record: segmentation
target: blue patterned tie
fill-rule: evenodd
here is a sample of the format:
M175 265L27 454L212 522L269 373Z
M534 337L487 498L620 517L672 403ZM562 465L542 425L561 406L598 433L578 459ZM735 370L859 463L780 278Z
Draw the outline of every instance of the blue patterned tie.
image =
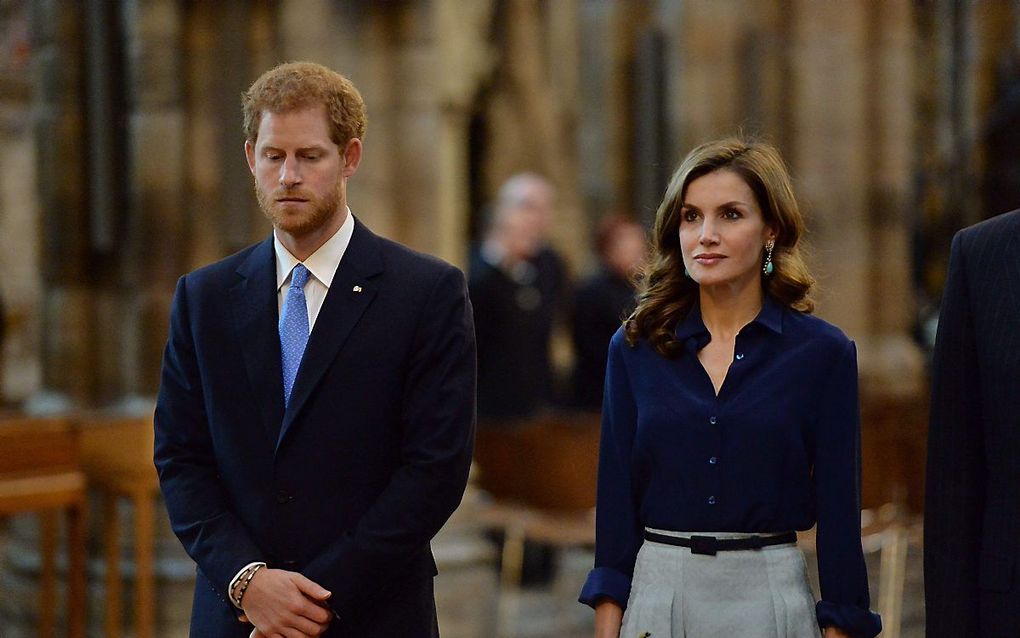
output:
M289 405L289 400L293 386L309 336L309 323L304 286L310 274L306 267L299 262L292 271L292 279L279 322L279 330L281 343L283 382L285 406Z

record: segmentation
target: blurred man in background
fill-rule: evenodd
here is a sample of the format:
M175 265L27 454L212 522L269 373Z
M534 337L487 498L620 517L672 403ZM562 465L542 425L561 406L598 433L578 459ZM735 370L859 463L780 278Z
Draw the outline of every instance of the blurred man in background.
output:
M556 381L552 364L551 345L554 327L564 317L569 296L564 262L547 242L555 207L555 191L550 183L536 174L526 173L513 176L501 187L482 244L472 258L469 286L474 313L478 350L478 434L475 458L479 467L479 485L497 497L528 502L532 482L526 481L521 463L527 463L526 449L540 433L541 419L547 418L556 398ZM554 572L553 550L528 543L525 548L522 584L535 585L547 583Z
M567 305L567 279L562 259L549 245L547 239L555 204L555 191L545 179L528 173L511 177L500 190L483 243L471 263L469 288L475 313L479 368L478 411L480 428L518 426L550 407L554 399L554 382L550 346L555 322L562 316Z

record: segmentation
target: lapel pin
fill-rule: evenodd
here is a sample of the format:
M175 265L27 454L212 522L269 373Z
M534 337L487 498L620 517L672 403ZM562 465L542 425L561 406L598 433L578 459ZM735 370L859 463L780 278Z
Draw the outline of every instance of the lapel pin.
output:
M362 292L362 287L358 285L357 285L353 287L353 292L358 293Z

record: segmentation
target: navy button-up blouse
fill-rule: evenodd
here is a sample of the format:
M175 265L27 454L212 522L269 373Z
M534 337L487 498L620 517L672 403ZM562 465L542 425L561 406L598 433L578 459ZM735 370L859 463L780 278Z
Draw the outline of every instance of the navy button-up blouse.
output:
M626 607L634 565L645 527L683 531L777 532L809 529L817 522L817 550L822 600L815 607L820 626L836 626L856 636L875 637L882 627L878 615L870 612L867 576L860 540L859 481L859 416L856 347L840 330L818 318L789 310L767 296L761 313L736 336L734 357L718 396L696 353L711 340L696 305L675 331L686 348L676 360L661 356L643 339L630 348L621 328L611 340L606 377L598 483L596 561L581 592L580 601L593 606L604 596Z

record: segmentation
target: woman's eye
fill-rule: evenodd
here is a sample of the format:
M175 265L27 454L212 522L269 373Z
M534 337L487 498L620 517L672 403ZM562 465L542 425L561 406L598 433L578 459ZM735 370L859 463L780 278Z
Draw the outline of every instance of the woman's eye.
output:
M738 219L742 216L740 212L736 209L730 208L732 209L727 209L724 213L725 218L733 220L734 219Z
M684 221L691 222L695 221L698 216L697 211L687 210L682 213L682 218Z

